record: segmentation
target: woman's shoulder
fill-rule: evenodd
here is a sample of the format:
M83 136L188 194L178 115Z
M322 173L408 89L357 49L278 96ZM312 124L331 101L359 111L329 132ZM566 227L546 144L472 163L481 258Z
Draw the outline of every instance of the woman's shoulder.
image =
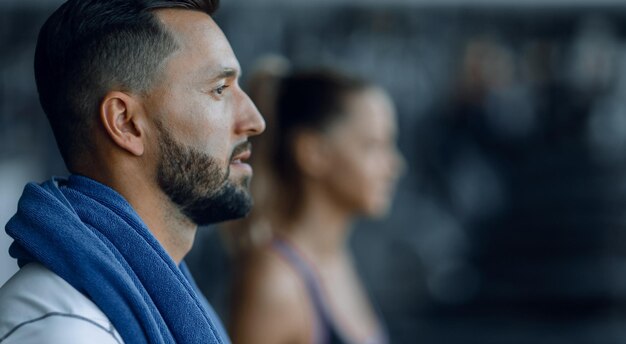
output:
M298 273L290 263L278 252L269 244L248 253L241 261L240 268L241 278L245 280L245 284L250 291L269 300L277 298L276 303L292 302L296 302L300 300L303 293L306 294L306 288Z
M307 342L311 335L312 311L305 286L296 273L287 262L270 247L264 247L248 254L238 265L238 276L235 283L234 305L231 328L235 341L240 343Z

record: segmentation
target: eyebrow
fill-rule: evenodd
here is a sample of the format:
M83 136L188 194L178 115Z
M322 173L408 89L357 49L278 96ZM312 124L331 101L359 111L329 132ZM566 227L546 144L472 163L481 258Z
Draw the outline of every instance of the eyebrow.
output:
M212 81L221 79L238 77L240 73L239 74L239 70L235 68L225 67L220 70L217 74L211 73L209 74L213 75L210 78Z

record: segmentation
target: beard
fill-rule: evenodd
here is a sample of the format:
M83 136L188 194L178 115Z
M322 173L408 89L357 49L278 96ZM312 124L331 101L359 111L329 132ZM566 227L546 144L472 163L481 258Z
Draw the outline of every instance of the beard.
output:
M228 165L224 168L220 166L219 160L197 150L177 142L159 122L157 126L160 133L160 160L158 164L157 181L162 190L179 208L182 214L198 225L208 225L224 221L245 217L250 211L252 207L252 198L248 190L250 177L245 177L236 183L229 179L230 169ZM236 148L233 155L247 146L243 145Z

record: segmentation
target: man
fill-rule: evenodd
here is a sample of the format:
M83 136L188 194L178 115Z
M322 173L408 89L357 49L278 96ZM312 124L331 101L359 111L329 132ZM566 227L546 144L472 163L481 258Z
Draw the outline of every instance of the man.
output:
M16 213L5 229L15 240L10 250L22 269L0 289L0 343L228 343L224 330L205 300L199 296L182 260L191 247L198 226L244 216L252 205L247 189L252 170L244 161L250 156L249 137L263 132L265 123L253 104L237 83L241 68L227 40L211 17L218 5L218 0L68 0L47 21L40 32L35 57L35 72L40 100L52 126L57 143L71 177L26 186Z

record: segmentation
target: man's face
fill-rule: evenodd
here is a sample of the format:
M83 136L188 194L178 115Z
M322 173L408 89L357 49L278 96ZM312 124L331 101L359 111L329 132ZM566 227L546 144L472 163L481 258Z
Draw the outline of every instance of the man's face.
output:
M251 101L238 84L240 66L228 42L220 29L208 15L200 12L184 10L162 10L157 12L158 17L176 39L180 49L164 62L163 76L147 97L146 108L154 124L153 138L157 148L153 151L156 161L156 179L163 192L181 209L182 213L199 226L244 216L250 209L252 202L248 190L248 184L252 174L250 166L244 162L251 155L247 138L260 133L264 130L264 121Z

